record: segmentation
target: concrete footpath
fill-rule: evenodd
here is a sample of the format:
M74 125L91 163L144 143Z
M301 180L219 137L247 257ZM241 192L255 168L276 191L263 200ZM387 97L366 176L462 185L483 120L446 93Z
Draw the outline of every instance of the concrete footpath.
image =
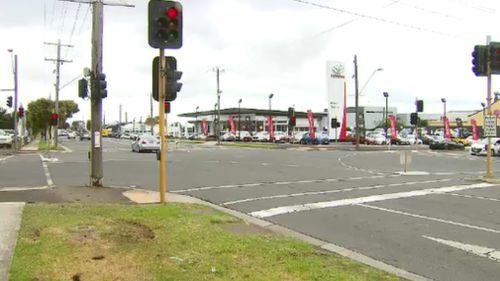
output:
M15 248L17 238L17 234L19 230L21 223L22 211L24 207L25 203L23 202L9 202L5 203L0 203L0 212L1 216L0 223L0 281L7 281L11 262L13 253Z

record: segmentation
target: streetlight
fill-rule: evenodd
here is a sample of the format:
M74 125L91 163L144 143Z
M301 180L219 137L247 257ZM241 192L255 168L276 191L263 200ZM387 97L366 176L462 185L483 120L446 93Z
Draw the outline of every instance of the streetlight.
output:
M217 114L217 109L218 103L215 103L214 107L214 111L213 118L214 123L213 127L214 131L214 135L218 134L217 133L216 126L217 122L216 118ZM218 137L217 138L218 140Z
M195 118L194 131L195 135L197 132L197 114L199 107L200 106L196 106L195 113Z
M443 104L444 109L443 114L443 121L446 116L446 99L444 98L442 98L441 101Z
M382 71L383 71L383 68L378 68L374 70L363 86L359 92L359 95L361 95L364 90L365 89L367 85L377 72Z
M274 95L272 92L269 96L269 117L270 115L268 127L269 136L271 143L273 140L271 138L271 129L272 123L271 106L271 99L272 99Z
M388 134L387 136L388 132L388 99L389 95L388 92L383 92L383 96L384 96L386 101L385 114L384 118L385 122L385 134L387 140Z
M483 129L485 124L486 109L486 104L483 102L481 102L481 105L483 109Z
M13 117L14 123L14 141L13 152L17 151L18 145L18 133L17 114L18 92L18 63L17 54L13 54L13 49L8 49L8 52L11 53L12 66L13 70L14 80L14 102L13 106L14 118ZM56 136L57 134L57 129L56 131Z
M241 129L240 125L241 119L241 106L240 106L242 101L241 97L238 102L238 138L241 142L240 133L241 135Z

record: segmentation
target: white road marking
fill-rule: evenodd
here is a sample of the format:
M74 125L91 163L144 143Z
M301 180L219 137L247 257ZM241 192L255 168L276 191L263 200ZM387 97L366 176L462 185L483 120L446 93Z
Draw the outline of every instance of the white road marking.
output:
M500 262L500 251L496 250L496 249L470 244L463 243L455 241L442 239L424 235L421 236L425 238L445 245L465 251L472 254L490 259L495 261Z
M0 187L0 192L4 192L21 191L36 190L40 190L47 189L50 187L48 186L44 186L40 187Z
M406 182L402 183L397 183L382 185L376 185L360 187L356 187L340 189L321 191L315 191L298 193L288 194L284 194L268 196L249 198L238 200L226 202L222 203L223 206L232 205L240 203L271 199L297 197L311 195L321 195L335 193L352 191L359 190L365 190L378 189L386 187L400 186L417 185L415 184L431 183L444 182L451 181L451 179L443 179L439 180L419 181Z
M7 156L3 158L0 158L0 161L5 161L15 156L13 155L9 155L11 156Z
M298 167L298 165L290 164L286 166L290 167Z
M268 166L270 164L268 163L261 163L262 166Z
M229 187L246 187L261 186L265 184L270 185L300 184L305 183L309 183L318 182L316 183L326 182L349 181L365 179L372 179L381 178L385 176L368 176L366 177L342 178L323 179L311 180L304 180L284 182L283 181L275 182L267 182L253 183L241 184L237 184ZM227 184L220 186L206 186L190 188L183 189L171 191L173 193L178 193L195 191L204 190L219 189L228 188ZM386 177L398 177L401 175L390 175Z
M392 213L411 217L423 219L442 223L449 224L466 228L468 228L498 234L500 234L500 230L493 229L484 227L471 225L469 224L463 223L432 217L421 215L405 212L386 208L363 204L358 204L355 206L359 206Z
M42 164L47 181L48 188L49 187L53 187L55 186L51 177L46 161L44 161L44 157L40 154L40 159L41 157Z
M461 197L474 199L487 200L491 201L500 202L500 199L492 198L487 197L477 196L462 194L453 193L449 193L449 195L451 195Z
M407 198L432 194L439 194L471 189L478 188L483 188L492 186L496 186L494 184L482 183L478 184L455 186L418 190L385 194L354 198L338 200L320 202L286 206L278 207L259 211L251 212L250 215L260 218L264 218L283 214L320 209L352 205L396 199Z

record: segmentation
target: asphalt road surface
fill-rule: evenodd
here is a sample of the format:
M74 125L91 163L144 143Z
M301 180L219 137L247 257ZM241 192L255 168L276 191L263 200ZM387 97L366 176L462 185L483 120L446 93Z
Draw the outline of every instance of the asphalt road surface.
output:
M190 195L229 208L288 227L295 230L341 246L413 273L436 280L498 280L500 273L500 186L472 180L485 173L485 157L470 156L467 151L444 151L436 152L424 150L411 152L407 173L402 173L401 151L362 152L342 151L305 151L220 147L212 145L170 144L166 166L167 191ZM43 162L47 169L41 164L39 155L18 155L0 161L1 186L47 186L47 172L56 186L80 186L88 184L88 141L61 140L72 152L45 154L52 160ZM108 186L122 186L158 190L159 166L154 153L131 153L130 141L115 139L104 139L104 183ZM493 159L493 175L500 173L500 156ZM29 178L19 177L26 169L30 169Z

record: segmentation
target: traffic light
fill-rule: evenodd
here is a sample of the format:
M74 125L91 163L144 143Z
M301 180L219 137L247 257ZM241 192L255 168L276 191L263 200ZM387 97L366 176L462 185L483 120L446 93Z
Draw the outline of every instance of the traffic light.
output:
M182 47L182 6L180 2L170 1L150 0L148 7L148 42L151 47L161 49L178 49Z
M24 116L24 109L21 105L18 110L18 116L19 118L23 118Z
M95 85L93 86L98 97L102 98L106 98L107 96L107 87L106 76L104 73L100 73L98 74L97 74L94 81L95 83Z
M418 119L418 114L416 113L411 113L410 118L410 124L413 125L417 125Z
M53 126L57 126L58 122L58 114L54 113L53 113L51 115L50 125Z
M166 101L164 101L164 111L166 114L170 113L171 109L171 105L170 102Z
M296 116L292 116L290 119L290 125L292 126L296 126Z
M86 79L80 79L78 82L78 97L84 99L88 97L88 83Z
M288 110L288 119L290 119L294 114L294 109L293 107L289 107Z
M487 46L481 45L477 45L474 47L474 51L472 54L473 59L472 62L473 65L472 70L476 76L487 76L487 67L486 63L487 59Z
M491 42L489 46L490 55L489 59L490 65L490 69L492 74L500 74L500 43L498 42Z
M456 121L457 127L463 127L463 123L461 118L456 118Z
M13 107L12 106L12 96L8 96L7 99L6 103L9 108Z
M417 100L416 103L416 111L419 112L423 112L424 108L424 105L423 100Z
M182 72L177 71L177 63L176 58L171 56L165 57L166 61L165 68L165 87L164 100L169 101L175 101L177 94L182 88L182 83L177 82L182 78ZM159 99L159 57L155 57L153 60L153 77L152 81L153 83L152 87L153 97L157 102Z

